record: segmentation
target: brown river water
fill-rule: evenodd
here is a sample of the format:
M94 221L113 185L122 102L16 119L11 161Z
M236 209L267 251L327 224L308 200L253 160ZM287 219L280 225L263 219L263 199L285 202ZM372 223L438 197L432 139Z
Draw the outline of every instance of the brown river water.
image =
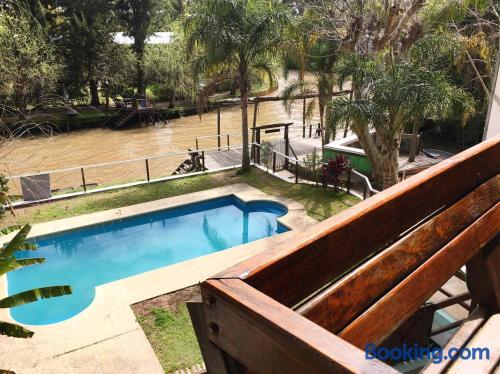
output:
M199 149L209 149L217 146L217 116L215 112L202 114L201 120L198 116L189 116L150 126L121 130L113 130L104 128L81 130L42 137L22 139L17 139L1 146L0 153L0 173L13 177L11 183L12 193L19 193L19 179L14 176L72 168L76 169L51 173L51 187L69 191L80 188L82 183L80 167L84 167L86 184L94 184L98 187L119 183L146 179L146 175L144 158L155 157L149 161L151 178L165 177L171 174L187 156L186 152L188 148L195 149L195 138L199 136ZM298 102L292 106L291 116L286 112L282 102L260 102L257 118L257 125L293 121L297 124L302 124L302 103ZM230 145L241 144L241 108L237 105L221 108L221 134L230 133ZM302 137L302 131L300 126L291 130L291 137ZM129 162L95 167L91 165L122 161L137 160ZM253 105L249 105L249 125L253 120ZM268 135L276 138L283 137L283 132ZM227 144L225 135L222 139L222 145ZM312 122L318 122L315 117Z

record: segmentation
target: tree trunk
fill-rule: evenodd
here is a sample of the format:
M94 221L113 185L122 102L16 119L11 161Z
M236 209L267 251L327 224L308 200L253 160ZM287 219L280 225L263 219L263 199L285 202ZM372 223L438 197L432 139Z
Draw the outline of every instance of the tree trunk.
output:
M347 120L345 126L344 131L344 133L343 137L346 138L347 136L350 125L350 122L348 121ZM353 93L354 91L351 87L351 91L348 99L352 101L353 97Z
M145 78L144 65L145 45L146 35L134 35L134 51L136 55L137 60L136 69L136 74L137 96L145 96L146 92Z
M398 160L400 145L402 134L402 129L397 131L389 138L388 136L380 137L380 144L381 142L380 150L381 160L374 167L374 177L376 186L382 189L386 189L398 183Z
M137 94L140 96L145 96L146 92L146 89L144 79L145 75L143 67L143 55L142 58L138 59L137 66L137 75L136 79L137 89Z
M106 108L109 108L110 104L110 90L109 85L106 84L104 89L105 99L105 104Z
M333 96L333 92L329 92L326 96L325 98L326 104L325 116L326 121L325 132L325 144L329 143L331 139L335 140L337 131L336 124L333 126L331 119L332 115L330 106L329 104L331 103Z
M320 125L321 134L322 146L326 145L325 144L325 140L324 121L324 114L325 110L324 106L324 102L322 97L319 97L318 99L319 103Z
M409 156L408 161L410 162L414 162L417 153L418 139L419 125L416 121L413 126L412 132L412 136L410 146Z
M248 80L247 67L242 64L240 66L240 86L241 100L242 122L242 166L241 171L246 172L250 171L249 139L248 134Z
M395 139L389 142L381 138L382 146L379 150L367 126L362 124L353 124L352 129L357 136L360 143L372 167L372 175L375 187L382 190L387 188L397 183L398 181L398 163L399 143L401 138L401 134L396 134Z
M392 149L388 150L382 150L381 155L380 162L373 166L373 175L375 182L375 186L383 190L388 188L398 183L398 149Z
M100 106L100 103L98 91L98 82L94 79L90 79L89 84L90 91L91 97L91 105L94 106Z

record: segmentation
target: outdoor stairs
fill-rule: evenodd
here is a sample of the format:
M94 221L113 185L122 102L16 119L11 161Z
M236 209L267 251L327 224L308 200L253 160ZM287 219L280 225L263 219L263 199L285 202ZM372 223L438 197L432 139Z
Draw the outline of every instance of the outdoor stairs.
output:
M177 370L172 374L205 374L207 371L204 363L200 364L197 364L190 368L180 369L181 370Z
M197 171L203 171L207 170L204 164L202 159L202 155L196 152L197 153L190 153L191 158L186 160L182 162L178 168L171 175L179 175L186 174ZM188 149L188 153L192 151L191 149Z
M113 129L117 129L121 128L125 126L136 116L137 112L136 110L131 110L133 111L124 111L120 113L115 123L112 127Z
M174 171L172 175L178 175L187 174L192 171L193 166L191 161L192 160L188 159L184 161L183 162L175 171Z

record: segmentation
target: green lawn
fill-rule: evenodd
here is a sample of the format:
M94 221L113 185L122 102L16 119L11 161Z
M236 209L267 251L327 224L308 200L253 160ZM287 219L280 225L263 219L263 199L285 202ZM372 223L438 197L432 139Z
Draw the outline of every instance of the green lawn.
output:
M306 208L309 215L317 220L323 220L353 205L359 200L355 197L342 193L335 193L331 190L326 190L319 186L303 185L297 185L284 182L257 169L253 169L249 174L237 175L235 171L197 176L114 191L94 194L71 199L17 210L17 217L13 217L7 212L0 220L0 226L7 226L15 223L20 224L28 222L32 224L89 213L101 211L164 198L213 188L235 183L246 183L272 195L288 197L302 203Z
M186 305L182 304L175 310L170 310L163 308L152 308L148 315L138 315L137 318L153 348L165 372L170 373L180 369L189 368L203 361L187 309Z

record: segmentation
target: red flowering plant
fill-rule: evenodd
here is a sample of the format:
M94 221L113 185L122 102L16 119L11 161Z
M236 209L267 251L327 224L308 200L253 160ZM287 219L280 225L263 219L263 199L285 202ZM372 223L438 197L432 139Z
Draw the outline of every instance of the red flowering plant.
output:
M335 159L330 160L324 168L323 173L325 185L333 185L335 191L339 191L341 185L341 181L340 176L341 178L342 173L347 172L350 168L350 160L344 155L337 155Z

